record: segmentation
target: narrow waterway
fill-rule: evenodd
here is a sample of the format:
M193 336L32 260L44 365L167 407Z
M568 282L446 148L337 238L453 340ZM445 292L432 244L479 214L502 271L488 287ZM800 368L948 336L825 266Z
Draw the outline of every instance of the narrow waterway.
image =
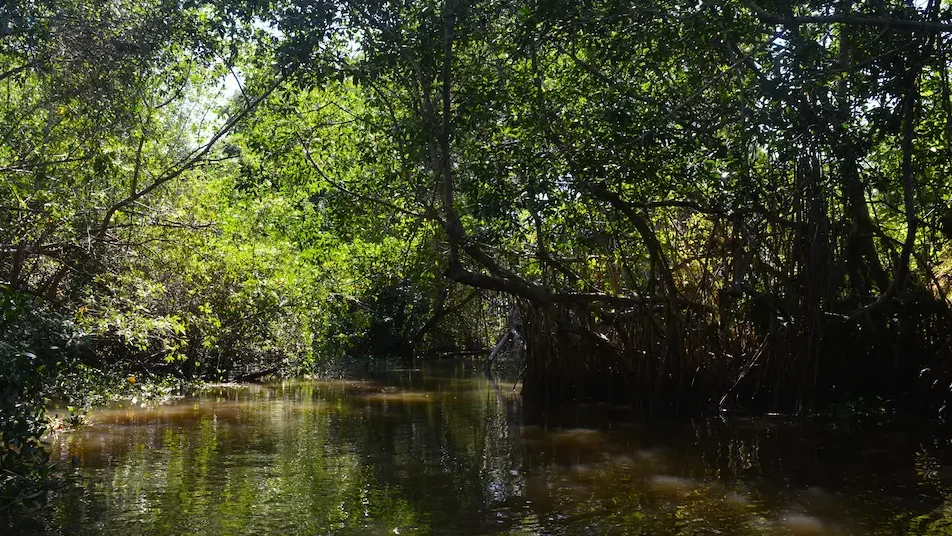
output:
M618 406L582 405L546 411L524 406L511 385L489 383L472 364L457 362L389 372L360 381L289 381L269 385L217 388L161 406L128 405L94 412L89 427L54 437L54 458L70 468L71 484L53 495L50 505L20 529L22 533L145 535L347 535L751 534L850 534L945 533L952 529L952 447L932 426L844 426L795 424L779 418L643 425Z

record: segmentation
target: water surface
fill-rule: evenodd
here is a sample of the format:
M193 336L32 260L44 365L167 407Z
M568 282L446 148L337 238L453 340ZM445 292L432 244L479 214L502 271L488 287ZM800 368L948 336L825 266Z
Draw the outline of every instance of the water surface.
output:
M946 533L952 531L952 446L926 425L857 427L796 424L777 418L644 425L619 406L581 405L545 410L524 406L511 385L493 384L478 374L478 366L460 362L390 372L362 381L289 381L270 385L217 388L152 408L129 404L92 413L90 427L53 437L54 457L70 468L75 481L52 497L50 505L30 523L13 528L21 533L135 535L364 535L815 534Z

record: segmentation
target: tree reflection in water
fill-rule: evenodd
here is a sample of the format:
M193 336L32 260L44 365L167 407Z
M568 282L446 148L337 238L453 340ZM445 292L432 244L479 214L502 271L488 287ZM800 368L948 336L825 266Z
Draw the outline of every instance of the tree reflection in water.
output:
M557 409L524 407L510 385L496 385L484 379L467 363L452 363L417 371L397 371L366 381L290 381L275 385L207 390L197 396L154 408L124 407L98 411L87 429L53 438L56 458L76 461L74 484L59 492L34 523L13 526L18 532L122 535L339 534L847 534L942 533L952 521L950 443L924 428L885 427L850 429L829 425L794 425L779 418L643 425L622 407L579 405Z

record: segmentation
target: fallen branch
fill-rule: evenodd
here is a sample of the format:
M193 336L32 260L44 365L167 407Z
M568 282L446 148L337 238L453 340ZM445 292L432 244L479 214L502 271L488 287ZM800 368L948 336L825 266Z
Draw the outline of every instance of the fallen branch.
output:
M278 373L281 369L277 367L275 367L266 370L248 374L243 375L236 378L235 381L240 383L243 382L248 383L253 382L257 382L260 378Z

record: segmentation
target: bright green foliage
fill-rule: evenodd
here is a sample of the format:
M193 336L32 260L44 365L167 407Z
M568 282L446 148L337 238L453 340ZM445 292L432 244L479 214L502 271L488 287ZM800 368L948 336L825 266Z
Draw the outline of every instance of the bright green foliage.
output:
M952 8L935 1L663 2L480 0L335 2L310 0L97 2L4 3L0 13L0 276L12 295L45 318L69 320L89 351L78 358L86 368L226 380L264 371L305 372L326 369L335 359L487 349L501 332L525 363L526 396L546 400L610 399L659 412L747 405L792 410L849 399L897 398L937 410L950 401L952 329L950 286L952 103L947 50L952 46ZM27 365L24 351L10 342L16 370Z
M380 111L367 106L373 91L347 82L330 82L320 90L278 92L260 108L257 118L233 137L242 155L237 189L250 189L259 195L276 195L299 200L290 208L276 213L278 229L301 248L300 256L322 271L331 302L341 314L331 315L327 335L319 340L329 355L345 352L370 357L385 355L409 355L413 350L410 343L428 341L429 348L481 345L474 325L461 329L449 322L435 332L424 328L440 306L438 296L462 301L465 291L456 287L448 298L440 240L441 230L399 193L412 185L412 177L388 158L399 153L392 140L378 130ZM457 337L447 340L448 331Z
M276 365L292 370L306 370L313 362L313 330L321 321L318 304L322 303L320 273L298 256L292 244L274 235L274 213L287 214L291 209L280 199L230 199L230 183L217 179L194 179L177 190L161 214L162 221L138 232L143 247L132 248L117 261L115 272L98 275L89 295L84 298L79 323L93 334L102 359L135 359L137 366L150 370L154 367L210 378L228 378L236 368L249 372Z
M256 208L231 207L222 180L206 172L229 157L213 150L216 142L248 110L233 112L231 123L221 117L221 79L226 40L214 32L206 10L163 1L110 2L4 3L0 8L0 141L0 277L2 288L0 339L3 500L35 496L33 484L46 470L45 452L39 440L47 427L43 407L54 398L81 408L101 391L131 386L137 373L142 381L154 373L217 379L253 368L259 360L306 367L312 359L310 316L302 313L318 297L307 291L313 279L280 239L261 244L222 230L222 222L245 220ZM285 314L291 301L299 314Z
M917 7L901 2L704 3L532 2L519 1L309 4L313 16L298 16L306 4L289 0L257 15L281 31L278 63L300 65L295 81L305 99L319 90L316 102L303 110L291 95L269 112L283 116L296 135L272 129L277 144L311 147L313 163L342 200L321 207L326 213L351 215L376 231L395 218L426 220L437 229L442 272L459 284L518 298L528 340L527 396L550 399L608 398L666 411L690 407L754 403L793 409L838 398L918 391L938 409L949 394L947 281L938 280L950 227L946 169L950 111L946 51L951 12L934 1Z

